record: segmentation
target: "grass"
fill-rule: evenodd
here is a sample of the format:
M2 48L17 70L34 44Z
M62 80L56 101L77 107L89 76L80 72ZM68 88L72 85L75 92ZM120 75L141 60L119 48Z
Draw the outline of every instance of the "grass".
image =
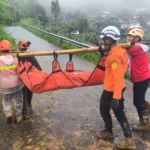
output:
M21 21L22 25L21 26L34 34L50 42L51 43L60 47L63 49L74 49L79 48L79 47L72 45L68 43L64 42L59 39L57 39L49 35L43 34L45 33L40 33L40 32L27 27L22 24L24 24L30 25L40 29L43 29L44 31L43 27L37 19L29 18L25 18L27 19L24 19ZM91 52L87 52L89 53L78 53L77 56L78 56L89 61L95 63L93 64L97 64L99 60L99 55L95 54L97 53Z
M36 27L40 29L43 29L43 27L40 22L40 21L35 18L25 18L20 21L22 22L20 23L25 24Z
M99 62L100 56L97 54L93 52L90 52L86 53L82 53L76 54L82 58L87 60L95 64L97 64Z
M79 47L72 45L68 43L64 42L59 39L57 39L49 35L43 34L45 33L40 33L40 32L29 28L23 25L21 25L21 26L34 34L50 42L50 43L54 43L53 44L58 46L62 48L63 49L74 49L79 48ZM99 60L99 55L95 54L97 53L91 52L87 52L89 53L81 53L77 54L78 56L89 61L95 63L93 64L97 64L97 63Z
M4 30L2 26L0 26L0 41L3 40L7 40L12 44L13 50L17 51L16 50L18 49L14 38L5 31Z

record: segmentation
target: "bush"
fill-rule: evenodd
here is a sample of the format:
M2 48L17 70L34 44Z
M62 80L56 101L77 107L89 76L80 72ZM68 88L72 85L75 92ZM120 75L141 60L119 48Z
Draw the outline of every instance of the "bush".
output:
M10 41L11 45L12 43L13 50L17 51L16 50L18 49L14 38L12 36L5 32L2 26L0 26L0 42L2 40L6 40Z
M44 28L41 24L40 20L37 19L39 18L24 18L26 19L22 19L21 22L22 24L26 24L32 26L42 29Z

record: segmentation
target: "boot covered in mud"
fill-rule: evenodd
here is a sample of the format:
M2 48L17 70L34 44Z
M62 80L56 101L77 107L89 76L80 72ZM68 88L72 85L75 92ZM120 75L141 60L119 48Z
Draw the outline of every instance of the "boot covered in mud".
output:
M25 119L29 119L30 117L30 110L31 109L27 108L23 110L23 118Z
M7 117L7 124L9 124L13 123L13 117L9 117L8 119Z
M116 145L116 148L120 149L129 150L136 150L136 146L135 143L132 138L126 138L124 141L120 142L119 141Z
M96 131L96 136L97 138L106 139L113 139L114 137L113 132L110 132L105 129L103 131L97 132Z
M29 113L31 117L32 115L32 105L31 104L27 107L29 108Z
M6 116L7 122L8 124L13 123L13 122L14 118L13 120L14 116L13 113L8 113Z
M23 120L23 116L21 115L16 115L15 118L15 122L18 123L22 122Z
M145 107L149 112L150 115L150 102L146 101L145 102Z
M146 111L141 112L141 114L139 114L140 119L140 123L138 125L134 125L132 128L133 130L139 132L146 131L150 130L149 118L149 114L148 110L144 110Z

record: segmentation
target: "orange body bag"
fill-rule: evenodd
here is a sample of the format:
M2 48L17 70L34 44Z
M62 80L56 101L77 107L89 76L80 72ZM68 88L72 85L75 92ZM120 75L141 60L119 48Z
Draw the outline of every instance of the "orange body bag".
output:
M40 71L28 61L23 61L25 62L20 61L17 70L18 74L20 78L23 82L32 92L37 93L42 93L47 91L51 91L61 89L69 89L78 87L89 86L98 85L103 84L104 76L104 60L101 59L94 70L95 71L86 71L74 70L73 64L71 60L67 63L66 70L67 71L62 71L60 67L59 62L56 60L55 59L52 63L52 72L49 74L43 73L45 72Z

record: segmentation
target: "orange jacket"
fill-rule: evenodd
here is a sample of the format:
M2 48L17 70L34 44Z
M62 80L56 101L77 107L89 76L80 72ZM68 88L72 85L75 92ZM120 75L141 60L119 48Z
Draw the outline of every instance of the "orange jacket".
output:
M105 73L104 84L104 88L105 90L110 92L114 92L113 97L115 99L116 99L120 100L122 96L122 91L125 86L124 75L127 69L128 65L128 55L125 49L124 49L117 45L118 46L113 47L110 51L105 62Z

